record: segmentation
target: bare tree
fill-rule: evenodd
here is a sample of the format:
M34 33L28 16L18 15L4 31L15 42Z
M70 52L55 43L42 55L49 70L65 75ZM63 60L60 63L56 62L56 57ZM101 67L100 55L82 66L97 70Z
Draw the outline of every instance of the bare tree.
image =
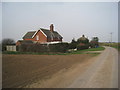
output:
M13 39L7 38L8 39L3 39L2 41L2 45L10 45L15 44L15 41Z
M11 45L15 44L15 41L13 39L7 38L5 39L3 39L2 42L2 51L5 51L6 49L6 45Z

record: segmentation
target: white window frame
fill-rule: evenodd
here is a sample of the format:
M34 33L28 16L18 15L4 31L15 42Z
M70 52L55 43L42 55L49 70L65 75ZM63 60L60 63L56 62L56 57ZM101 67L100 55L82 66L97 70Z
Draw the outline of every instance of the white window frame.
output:
M39 35L36 35L36 39L38 42L39 38Z

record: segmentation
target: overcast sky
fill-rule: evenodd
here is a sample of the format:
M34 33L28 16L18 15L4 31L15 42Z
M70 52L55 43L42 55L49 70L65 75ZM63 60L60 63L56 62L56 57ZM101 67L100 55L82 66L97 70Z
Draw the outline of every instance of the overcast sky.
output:
M58 31L63 37L63 41L67 41L69 42L73 39L71 38L75 38L76 40L82 36L83 34L90 39L95 36L99 38L101 42L102 41L110 41L110 32L113 32L113 38L112 36L113 41L117 41L118 39L118 3L116 2L60 2L57 3L53 2L44 2L46 3L40 2L3 2L2 5L2 38L11 38L15 40L15 41L20 40L21 40L24 35L29 31L37 30L40 28L44 28L49 29L50 24L53 23L56 31Z

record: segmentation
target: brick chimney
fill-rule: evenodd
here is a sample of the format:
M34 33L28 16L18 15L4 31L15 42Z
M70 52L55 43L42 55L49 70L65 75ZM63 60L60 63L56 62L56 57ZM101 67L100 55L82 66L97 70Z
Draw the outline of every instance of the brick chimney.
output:
M50 31L53 32L54 31L54 27L52 23L50 26Z

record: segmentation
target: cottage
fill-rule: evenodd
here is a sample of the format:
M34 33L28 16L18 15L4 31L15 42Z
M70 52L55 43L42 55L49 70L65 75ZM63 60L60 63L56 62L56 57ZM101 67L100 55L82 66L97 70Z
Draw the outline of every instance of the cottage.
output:
M49 43L58 43L62 42L63 37L56 31L54 31L54 27L52 23L50 26L50 30L41 28L39 30L35 31L28 32L23 36L23 40L26 41L31 41L35 43L42 43L40 44ZM21 43L18 41L17 44L18 45Z

